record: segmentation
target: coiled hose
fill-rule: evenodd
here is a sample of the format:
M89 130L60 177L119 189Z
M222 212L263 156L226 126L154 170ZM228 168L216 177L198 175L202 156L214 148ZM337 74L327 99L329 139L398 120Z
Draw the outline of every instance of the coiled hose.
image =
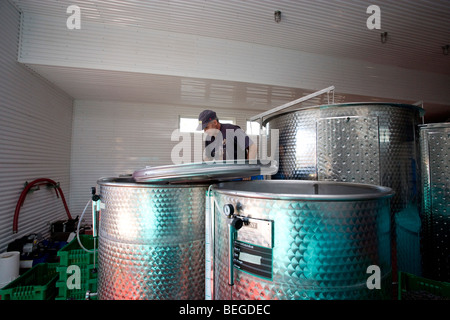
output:
M55 181L48 178L39 178L27 184L24 189L23 189L16 206L14 215L13 224L13 233L18 233L18 221L20 209L23 205L25 199L28 193L32 187L42 185L49 185L49 184L55 188L55 191L58 198L61 197L64 207L68 217L68 219L72 219L72 218L63 193L60 187L58 182L57 184Z

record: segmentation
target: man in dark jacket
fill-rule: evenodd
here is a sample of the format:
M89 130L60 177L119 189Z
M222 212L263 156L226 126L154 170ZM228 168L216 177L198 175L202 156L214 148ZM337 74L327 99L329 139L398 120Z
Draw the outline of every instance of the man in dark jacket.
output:
M229 159L240 160L256 159L257 153L256 145L239 126L231 124L220 123L215 111L210 110L203 110L198 117L199 123L197 130L202 130L209 135L205 142L205 147L204 160L208 161L213 159L220 160L225 160Z

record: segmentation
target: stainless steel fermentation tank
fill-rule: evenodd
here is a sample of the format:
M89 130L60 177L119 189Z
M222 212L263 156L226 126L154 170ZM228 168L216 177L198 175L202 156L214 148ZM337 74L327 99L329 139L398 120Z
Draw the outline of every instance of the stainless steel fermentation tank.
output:
M390 200L393 191L389 188L365 184L318 181L288 181L264 180L260 181L228 182L213 185L211 189L214 201L212 254L214 275L212 292L215 299L340 299L389 299L391 295L390 218ZM378 268L378 289L371 287L372 268Z
M277 171L276 163L265 164L257 163L225 163L204 162L153 167L149 166L134 172L131 177L119 177L98 179L100 201L102 206L98 232L99 244L98 252L99 260L98 295L99 299L143 300L148 299L192 300L205 298L205 228L206 192L212 182L224 181L255 175L260 175L262 171L270 174Z
M99 180L101 202L103 206L99 226L99 258L98 297L104 300L118 299L123 300L166 299L204 299L205 241L204 220L206 185L198 184L171 185L167 184L136 183L132 178L105 178Z
M349 103L307 107L269 117L262 121L269 137L272 129L279 129L279 171L271 179L297 179L354 182L365 183L390 187L396 192L391 202L393 242L393 268L416 274L421 274L419 198L419 131L418 126L424 113L423 109L414 105L387 103Z
M420 126L420 136L422 176L422 211L423 233L423 256L424 276L433 279L441 281L450 282L450 156L450 123L434 123Z

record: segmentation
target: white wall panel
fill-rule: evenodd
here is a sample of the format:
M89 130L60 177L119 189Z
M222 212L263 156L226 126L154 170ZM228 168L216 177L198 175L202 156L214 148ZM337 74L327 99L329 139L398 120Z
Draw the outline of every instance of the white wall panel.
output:
M186 107L158 104L147 104L101 101L85 101L75 100L74 107L71 176L71 212L75 215L80 215L91 196L91 187L95 187L98 179L102 177L116 177L123 174L131 174L136 170L149 166L168 165L173 164L171 157L172 148L180 142L171 140L171 134L178 126L179 116L196 117L205 108L201 107ZM258 111L241 111L219 108L214 108L220 118L232 117L236 119L236 123L245 130L246 126L246 119L260 112ZM86 221L90 221L90 215L86 213Z
M0 1L0 150L0 252L6 250L7 245L15 239L31 233L48 234L50 222L66 218L66 213L61 200L56 197L54 190L48 190L44 187L28 195L20 211L17 234L13 235L13 220L15 208L25 182L30 182L38 178L48 178L59 182L67 201L69 201L70 189L70 163L72 120L72 100L68 95L56 88L47 81L17 62L19 35L20 13L7 1Z
M126 26L119 24L104 24L84 18L81 30L68 30L65 25L66 16L48 16L34 13L24 15L23 28L19 61L30 64L144 73L174 76L224 80L316 90L335 84L337 92L367 96L374 96L389 99L422 100L432 103L449 103L450 93L447 89L450 82L450 76L446 75L366 62L361 60L311 53L290 49L233 40L144 28L137 26Z

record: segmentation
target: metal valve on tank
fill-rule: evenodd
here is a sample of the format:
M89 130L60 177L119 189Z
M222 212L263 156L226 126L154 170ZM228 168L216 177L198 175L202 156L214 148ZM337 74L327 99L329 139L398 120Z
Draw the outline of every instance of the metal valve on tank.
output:
M229 243L229 263L228 268L229 266L228 277L229 279L228 284L232 287L234 284L234 275L233 271L234 261L234 242L236 238L236 232L241 229L244 223L243 219L239 218L234 214L235 210L234 206L231 204L225 204L222 211L228 220L228 225L229 237L228 235Z

